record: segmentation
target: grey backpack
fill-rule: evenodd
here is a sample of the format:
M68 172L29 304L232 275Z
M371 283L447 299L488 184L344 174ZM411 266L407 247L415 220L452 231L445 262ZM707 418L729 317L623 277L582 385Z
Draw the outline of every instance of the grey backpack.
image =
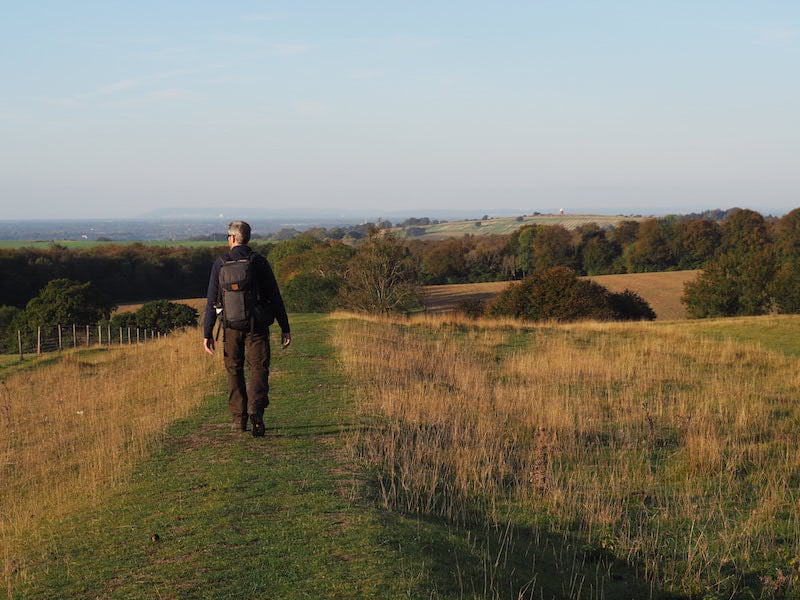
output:
M246 258L235 260L223 260L219 273L219 288L221 296L222 316L223 327L251 331L255 322L258 299L257 286L252 259L255 254L251 254Z

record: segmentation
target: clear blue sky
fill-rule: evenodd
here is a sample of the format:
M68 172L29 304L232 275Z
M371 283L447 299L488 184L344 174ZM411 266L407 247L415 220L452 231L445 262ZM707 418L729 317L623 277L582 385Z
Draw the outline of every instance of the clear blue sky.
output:
M740 206L779 215L800 205L800 1L683 0L458 2L424 1L278 1L268 2L34 1L3 2L0 29L0 218L125 217L164 207L248 206L308 209L352 208L374 217L389 209L462 209L492 214L493 209L658 214Z

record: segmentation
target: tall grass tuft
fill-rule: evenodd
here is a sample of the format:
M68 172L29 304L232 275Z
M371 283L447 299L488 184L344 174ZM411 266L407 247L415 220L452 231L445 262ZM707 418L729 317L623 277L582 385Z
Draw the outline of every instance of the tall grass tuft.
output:
M380 502L389 509L438 516L457 524L546 526L555 534L583 541L588 556L600 554L636 567L645 579L662 588L688 594L710 593L730 598L749 586L764 593L780 579L783 593L798 581L800 549L800 409L798 360L748 343L707 339L683 325L593 323L528 327L508 323L486 326L428 319L420 321L340 319L336 336L341 361L360 388L359 409L369 426L352 440L353 449L374 474Z
M65 516L99 502L130 473L133 464L153 447L170 422L188 415L203 399L210 385L214 362L198 356L197 331L187 331L139 346L66 353L58 362L11 376L0 382L0 466L3 484L0 488L0 555L4 563L3 576L9 590L14 578L25 578L25 554L38 546L49 525Z

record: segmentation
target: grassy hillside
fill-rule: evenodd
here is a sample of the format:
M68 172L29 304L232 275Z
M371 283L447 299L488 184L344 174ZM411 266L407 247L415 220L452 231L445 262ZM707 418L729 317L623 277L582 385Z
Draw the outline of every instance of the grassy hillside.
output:
M364 476L344 449L345 438L358 427L350 411L349 388L337 367L330 344L331 323L321 316L293 317L295 340L289 350L275 352L272 373L272 403L267 412L267 436L263 440L230 430L220 357L203 356L197 331L184 340L178 353L187 352L186 361L203 369L215 364L216 381L203 390L183 395L173 387L178 365L163 371L158 362L127 369L129 377L144 386L152 384L196 407L188 417L154 424L158 439L150 454L110 479L93 467L114 464L132 448L124 444L110 456L104 439L148 421L150 412L132 404L128 418L102 421L103 396L80 392L82 415L77 415L78 398L61 408L58 393L39 401L56 404L48 416L59 421L57 430L25 426L14 431L19 444L4 447L4 485L0 492L0 504L4 517L0 548L3 565L0 592L10 598L275 598L440 598L485 597L478 569L483 560L471 541L452 534L446 523L427 522L379 509L363 492ZM89 382L112 374L122 357L113 352L76 357L78 373L65 375L58 366L36 372L33 381ZM40 439L55 444L81 436L96 458L87 462L68 455L42 462L31 478L28 470L13 466L19 453L33 454ZM30 495L19 491L35 484L37 494L68 501L49 514L50 499L28 516ZM453 577L452 558L457 557L478 592L471 593ZM85 490L71 482L85 481L91 468L95 484ZM86 418L105 426L93 432L83 428ZM8 385L23 385L27 380L11 378ZM1 421L4 432L15 425ZM169 355L176 350L165 344L164 351ZM154 399L158 406L173 399ZM14 404L11 415L23 409Z
M795 598L799 590L800 519L796 510L800 467L800 409L796 401L800 371L797 357L785 354L784 339L773 345L773 322L759 334L760 318L734 323L734 333L747 328L760 345L710 337L709 331L724 332L726 323L622 324L516 327L509 323L472 327L430 319L411 325L386 321L342 321L335 339L352 378L358 385L359 410L372 426L355 437L354 444L373 474L377 497L391 510L445 520L466 534L484 527L497 531L496 562L508 569L496 575L504 584L525 597L552 597ZM781 327L800 339L800 317L779 318Z
M615 225L624 220L642 221L643 217L633 217L602 215L528 215L521 217L498 217L485 220L476 220L454 221L415 228L425 230L422 234L413 236L414 239L429 240L443 239L450 237L461 237L465 235L506 235L512 233L525 225L560 225L570 230L589 223L595 223L602 227ZM408 233L408 229L394 227L393 231L399 235L404 235Z
M650 303L659 320L674 320L686 318L686 311L680 301L685 283L694 279L700 271L672 271L668 272L609 275L587 277L615 292L620 292L629 289L637 293ZM488 282L486 283L426 286L423 291L423 301L428 311L436 313L452 310L457 307L458 303L466 299L475 299L488 300L495 296L512 282Z
M70 354L4 380L1 401L0 574L0 593L10 598L608 598L794 598L799 574L800 522L794 509L798 492L798 369L800 317L777 317L694 322L523 327L510 321L478 327L429 318L416 324L294 315L292 347L275 353L266 439L258 439L229 430L221 358L202 355L198 331L139 347Z

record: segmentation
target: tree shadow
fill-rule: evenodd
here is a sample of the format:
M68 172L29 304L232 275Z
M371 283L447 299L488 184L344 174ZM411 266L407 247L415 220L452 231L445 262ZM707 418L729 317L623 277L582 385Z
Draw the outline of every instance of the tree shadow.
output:
M529 599L626 599L687 600L689 596L669 592L644 579L642 566L623 561L612 552L575 536L557 534L542 527L521 526L514 524L490 524L490 518L478 511L473 511L458 525L442 518L381 510L382 543L392 546L409 562L423 562L424 571L415 590L409 590L413 597L438 598L483 598L516 600Z

